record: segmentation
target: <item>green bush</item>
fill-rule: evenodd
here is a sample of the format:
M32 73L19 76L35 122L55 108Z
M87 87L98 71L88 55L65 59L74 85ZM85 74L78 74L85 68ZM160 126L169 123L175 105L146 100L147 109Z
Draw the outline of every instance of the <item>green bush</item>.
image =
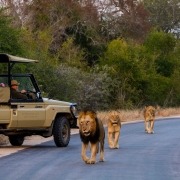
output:
M10 17L7 16L6 17L3 9L0 9L0 52L3 53L7 53L15 55L21 55L23 51L23 46L20 42L20 31L12 26Z

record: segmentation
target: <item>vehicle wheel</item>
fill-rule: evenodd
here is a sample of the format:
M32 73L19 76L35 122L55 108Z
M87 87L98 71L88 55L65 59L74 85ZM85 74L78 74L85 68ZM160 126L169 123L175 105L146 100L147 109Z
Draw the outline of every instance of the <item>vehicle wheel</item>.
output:
M24 140L24 136L16 135L12 136L9 136L9 140L11 144L11 145L16 146L21 146L23 144Z
M53 129L53 133L54 141L57 147L65 147L69 144L70 138L70 126L68 120L67 121L66 117L58 117L55 121Z

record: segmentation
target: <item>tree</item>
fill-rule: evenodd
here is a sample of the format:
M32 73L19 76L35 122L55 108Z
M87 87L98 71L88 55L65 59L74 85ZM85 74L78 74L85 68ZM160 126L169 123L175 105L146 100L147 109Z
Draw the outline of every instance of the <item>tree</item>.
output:
M157 27L158 29L162 30L167 33L168 32L173 32L177 34L178 37L180 35L180 31L178 31L178 28L180 28L180 7L179 0L143 0L144 4L149 13L149 20L153 27Z
M58 59L56 60L62 64L63 63L69 66L70 67L76 67L80 69L82 68L83 69L87 66L86 62L83 57L84 53L76 44L75 46L74 39L70 38L68 39L67 40L67 41L62 44L62 46L55 57L56 58Z
M135 40L142 41L145 36L150 28L148 20L148 12L146 11L142 2L137 0L120 0L122 1L116 0L105 0L100 3L99 8L101 19L103 33L111 40L118 37L129 38L131 38Z
M177 83L179 77L177 72L179 72L180 70L179 62L178 57L177 59L179 52L178 54L179 49L178 40L174 38L172 34L169 34L162 31L155 31L157 30L153 31L148 35L146 40L144 44L147 64L146 68L147 69L149 69L144 77L144 84L143 93L147 102L154 102L162 106L174 106L175 104L179 104L177 96L177 91L179 87ZM151 64L151 67L148 65L149 64Z
M155 55L155 59L157 73L161 74L162 76L169 77L173 74L176 63L172 57L173 57L174 50L176 46L176 40L171 34L167 34L162 31L158 32L159 31L152 31L147 37L146 41L144 43L148 51Z
M14 55L21 55L23 51L23 47L20 42L20 30L17 29L13 27L11 23L12 23L11 18L8 16L6 14L4 10L5 9L0 9L0 52L13 54Z
M114 108L131 108L136 104L137 106L141 104L140 99L141 91L139 83L141 82L141 78L143 71L143 61L141 61L136 53L138 52L138 46L137 48L135 44L132 45L128 44L125 40L119 39L118 39L111 41L108 45L107 50L104 55L100 62L101 66L108 66L109 68L109 74L113 81L113 91L112 88L112 84L110 88L112 90L111 94L112 104L114 104Z
M93 3L89 1L83 1L83 2L72 0L51 0L47 1L41 0L33 0L31 1L22 1L25 3L22 3L23 8L19 8L19 5L17 8L23 15L20 19L24 19L22 23L24 27L32 32L34 39L38 40L40 34L47 33L45 32L50 31L49 36L50 34L51 44L47 44L49 45L48 51L53 55L58 53L64 42L66 42L69 38L73 38L76 45L80 47L84 52L84 57L90 66L96 63L103 50L104 46L104 38L101 38L101 33L99 33L99 19L97 10ZM10 0L13 5L9 6L14 7L16 1ZM12 11L14 12L14 10L12 7Z

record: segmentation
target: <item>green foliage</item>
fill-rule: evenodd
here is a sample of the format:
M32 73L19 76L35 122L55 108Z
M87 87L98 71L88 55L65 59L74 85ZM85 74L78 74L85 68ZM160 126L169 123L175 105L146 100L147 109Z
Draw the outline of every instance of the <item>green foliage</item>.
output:
M16 29L11 26L11 21L10 17L4 15L4 9L0 9L0 52L5 53L13 54L14 55L21 55L23 50L22 45L21 45L19 40L20 36L20 31Z
M114 84L115 84L112 97L111 98L115 101L112 101L112 106L114 106L120 108L132 108L134 104L138 104L141 102L136 102L139 100L139 96L141 91L138 84L141 80L141 75L143 72L142 70L143 62L138 56L136 51L139 51L139 47L135 46L134 47L129 44L120 38L109 43L108 47L103 59L101 59L101 65L106 65L110 67L111 67L109 72L111 77L112 77Z
M79 21L70 27L68 28L67 32L69 35L73 35L75 43L83 49L84 53L84 57L86 57L86 59L87 63L91 66L97 63L97 62L99 58L102 54L104 52L105 46L104 42L101 36L98 32L98 27L96 27L92 26L90 22L83 21L79 20Z
M152 31L147 38L145 42L145 46L149 52L153 54L155 56L155 60L157 73L161 74L162 76L169 77L172 75L175 67L175 63L172 57L171 57L174 52L174 51L176 44L176 40L171 34L167 34L161 31L160 32L156 31Z
M91 3L81 5L81 3L77 1L72 1L58 0L60 1L52 0L47 1L41 0L33 0L31 4L29 5L28 10L31 15L28 19L26 25L34 34L39 36L39 32L44 32L48 29L50 32L49 37L51 37L51 44L48 43L49 48L49 52L54 55L59 53L60 48L61 49L64 42L68 41L68 38L74 38L75 44L83 50L84 59L90 66L96 63L100 55L102 54L103 46L101 35L98 31L99 30L99 26L98 22L99 18L97 15L97 11L95 7L91 7ZM90 16L88 11L92 14Z
M180 65L175 71L171 79L172 89L171 94L169 95L171 95L169 99L167 100L169 100L167 104L172 106L176 106L180 104L180 92L179 94L180 90L180 82L179 84L180 80ZM169 102L170 100L170 104Z
M145 43L144 43L148 50L152 53L156 53L158 55L166 55L173 51L176 44L176 40L175 39L172 35L173 34L169 34L162 32L164 31L160 31L152 30L154 31L150 32L146 39Z
M177 79L174 74L175 73L175 69L179 68L179 62L173 54L179 52L176 44L176 40L171 35L160 32L152 32L148 37L144 45L138 45L133 43L127 42L121 39L117 39L110 42L105 53L104 58L102 58L100 62L101 66L107 65L109 68L109 74L114 84L111 97L112 101L111 107L114 105L114 108L131 108L144 105L142 104L158 104L164 106L173 105L174 93L179 88L173 88L175 87L173 79Z
M92 6L80 5L80 1L50 0L50 3L42 0L36 0L27 6L27 20L24 24L20 31L11 26L11 22L9 18L0 13L0 51L16 55L21 55L28 58L40 60L35 66L16 66L15 72L32 72L36 77L44 96L47 97L66 101L77 102L80 109L90 107L96 110L127 108L127 109L140 107L145 104L157 104L163 106L180 106L180 78L180 63L179 59L180 55L180 41L172 36L161 31L154 30L148 34L144 43L140 44L129 38L127 42L124 38L113 39L113 37L119 37L119 25L116 20L114 25L109 18L108 24L111 28L107 27L106 31L111 31L111 38L104 37L102 31L102 22L97 17L97 10ZM131 27L134 28L132 32L137 32L141 38L141 42L144 38L145 33L142 34L141 29L136 26L132 27L134 19L129 27L129 18L124 16L124 22L128 22L126 29L131 31ZM139 16L145 13L142 2L139 7ZM152 5L156 1L147 1ZM90 8L90 15L86 8ZM147 25L145 21L143 27ZM140 19L143 21L148 19ZM111 39L113 40L107 43Z
M91 72L84 72L81 70L76 68L70 67L64 64L63 64L56 67L44 67L41 71L41 80L43 75L44 77L44 81L40 82L41 85L42 83L42 89L47 93L44 93L44 95L50 98L62 100L66 101L77 102L78 104L79 109L87 108L90 107L94 109L95 110L100 109L104 109L108 108L109 104L108 103L108 98L110 95L107 86L111 80L107 75L105 72L97 72L97 69L91 70ZM47 74L51 77L52 78L47 78Z
M143 76L143 86L141 86L142 89L144 102L147 104L148 103L158 104L162 106L174 106L175 90L175 83L174 79L177 79L174 74L179 67L179 62L177 56L174 54L178 52L177 40L170 34L167 34L161 31L160 32L156 31L152 31L147 38L144 44L144 50L143 52L145 59L144 58L146 72Z
M147 104L154 104L164 106L166 105L165 102L168 97L172 87L170 81L170 79L159 75L157 74L151 74L146 77L146 86L142 89L143 93L143 99L145 100L144 103Z
M73 67L82 68L86 66L85 61L83 57L84 53L79 47L74 44L74 39L72 38L68 38L67 41L65 41L62 45L62 47L58 50L56 55L55 56L59 62L60 63L64 63L68 65L69 66Z

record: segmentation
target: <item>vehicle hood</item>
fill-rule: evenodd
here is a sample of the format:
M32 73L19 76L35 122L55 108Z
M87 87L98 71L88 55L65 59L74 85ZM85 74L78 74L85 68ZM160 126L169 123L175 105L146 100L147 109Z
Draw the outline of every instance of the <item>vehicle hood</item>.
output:
M46 104L51 105L49 104L53 105L57 105L66 106L76 105L76 103L67 102L63 101L55 100L47 98L43 98L43 102Z

